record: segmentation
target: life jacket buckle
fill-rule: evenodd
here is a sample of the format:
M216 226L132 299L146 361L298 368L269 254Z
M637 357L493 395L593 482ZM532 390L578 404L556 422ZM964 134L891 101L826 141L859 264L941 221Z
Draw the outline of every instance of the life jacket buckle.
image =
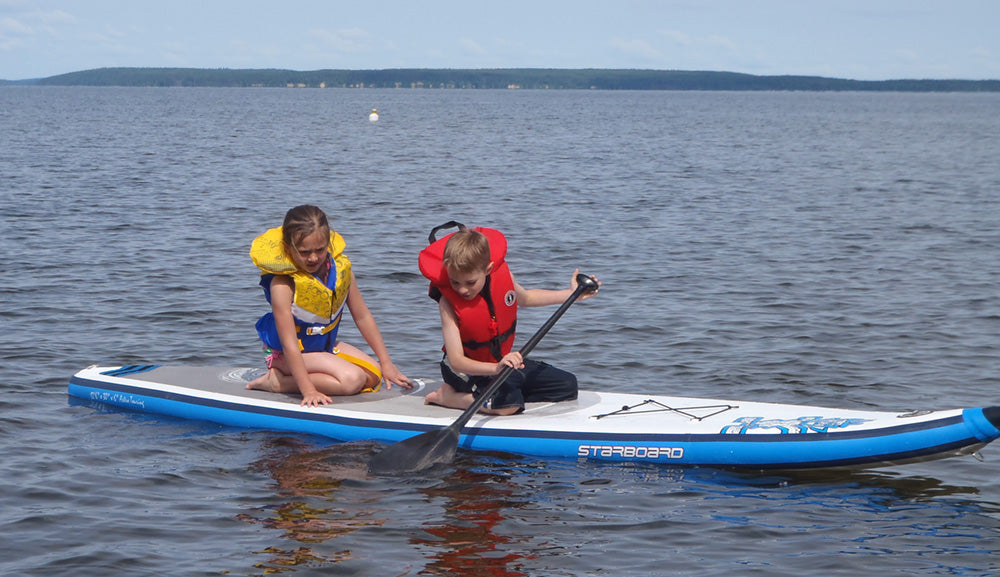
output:
M309 336L324 335L332 331L336 327L338 323L335 322L328 325L322 326L310 326L305 328L305 334Z
M310 336L325 335L336 329L341 319L339 316L333 322L327 325L316 325L305 327L305 335Z

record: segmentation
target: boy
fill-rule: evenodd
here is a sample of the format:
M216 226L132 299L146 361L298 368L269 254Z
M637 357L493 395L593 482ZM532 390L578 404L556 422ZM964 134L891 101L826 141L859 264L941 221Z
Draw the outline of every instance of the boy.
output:
M494 376L508 366L516 369L481 410L487 414L510 415L523 411L525 402L552 402L576 399L578 382L573 374L542 362L523 358L513 348L518 306L542 306L561 303L571 295L577 286L575 270L569 290L524 289L516 282L505 261L506 239L499 231L487 228L468 229L459 223L448 223L459 227L459 231L439 240L434 240L435 231L431 233L432 243L419 254L420 271L431 281L431 297L438 301L444 341L444 357L440 364L444 383L438 390L427 395L426 402L465 410L489 384ZM595 291L582 294L580 301L594 295Z

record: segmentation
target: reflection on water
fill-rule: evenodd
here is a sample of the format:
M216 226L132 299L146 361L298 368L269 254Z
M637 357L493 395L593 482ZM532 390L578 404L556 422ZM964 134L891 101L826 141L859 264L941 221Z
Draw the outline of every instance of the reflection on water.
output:
M341 488L345 480L363 479L366 474L365 465L370 446L349 444L336 445L329 448L317 450L298 437L274 437L265 447L266 455L251 465L253 469L265 472L274 478L277 496L288 501L258 508L252 513L245 513L238 516L240 520L283 531L283 538L303 545L293 548L270 546L256 553L267 556L267 560L253 565L267 573L287 571L296 566L337 563L351 558L351 552L347 550L333 553L318 553L311 545L322 543L365 527L381 525L386 520L373 517L369 511L337 507L336 491Z
M431 549L430 561L419 574L424 575L521 577L529 574L517 569L518 562L526 558L525 554L511 552L510 549L523 550L528 547L517 547L517 538L494 530L507 519L507 511L519 508L527 502L519 489L506 475L458 469L440 484L423 490L426 495L445 506L443 518L423 525L426 535L411 539L412 544Z
M383 483L396 483L396 480L367 479L367 464L375 449L372 443L345 443L319 448L297 437L277 437L267 442L264 456L251 465L254 470L265 472L273 479L278 502L260 506L237 516L242 521L281 531L282 544L271 545L254 553L267 558L253 565L267 574L294 571L298 568L339 564L354 558L350 544L357 541L345 538L360 530L381 527L386 521L386 507L378 502L385 489ZM528 574L517 569L517 563L531 555L503 550L522 550L517 538L494 529L506 520L507 512L518 509L527 502L509 476L499 470L487 472L441 467L435 471L442 476L428 486L416 490L428 501L444 509L439 517L412 528L410 543L424 552L425 564L415 574L426 575L520 577ZM344 546L325 543L336 539L344 540Z
M348 443L322 447L298 437L276 437L267 443L264 456L252 466L273 478L276 498L239 516L240 520L279 531L280 541L254 552L264 558L253 566L267 574L337 566L343 569L394 567L384 574L517 577L540 574L587 574L593 568L607 567L608 543L641 551L659 550L679 572L696 573L717 551L713 535L758 535L767 538L767 547L749 547L740 553L747 566L781 566L808 574L809 567L834 563L845 570L866 572L872 565L907 566L917 572L949 565L953 555L961 554L972 575L993 566L994 540L1000 527L1000 505L980 501L978 488L892 470L765 474L698 468L693 469L569 461L551 462L500 454L460 452L455 463L413 478L369 478L365 467L376 448L372 443ZM642 555L630 559L629 574L654 574L663 568L661 557ZM818 537L807 552L793 536L804 534ZM820 538L851 532L852 540ZM410 547L398 547L403 534Z

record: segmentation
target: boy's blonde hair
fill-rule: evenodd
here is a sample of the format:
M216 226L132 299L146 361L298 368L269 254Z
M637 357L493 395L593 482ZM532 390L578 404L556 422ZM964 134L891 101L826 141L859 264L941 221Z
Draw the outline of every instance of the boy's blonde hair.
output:
M446 243L443 254L443 263L447 270L463 273L485 271L491 262L489 241L485 235L477 231L465 229L452 234Z

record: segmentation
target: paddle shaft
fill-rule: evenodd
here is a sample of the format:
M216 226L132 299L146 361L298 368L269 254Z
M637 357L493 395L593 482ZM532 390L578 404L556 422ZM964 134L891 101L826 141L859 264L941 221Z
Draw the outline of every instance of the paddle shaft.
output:
M597 284L589 277L578 273L577 278L578 286L573 292L550 317L529 339L519 351L523 359L528 355L577 299L585 292L592 291L597 288ZM484 392L474 400L472 404L463 412L449 428L460 430L480 408L499 388L516 369L507 365L493 380Z
M494 394L515 369L506 365L481 395L474 399L471 405L450 425L446 427L422 433L395 443L374 456L369 465L369 471L379 474L421 471L439 463L451 462L456 452L463 427L480 408L487 399ZM576 278L578 286L560 307L528 341L520 350L521 356L525 357L566 311L584 292L597 290L598 285L595 280L579 273Z

